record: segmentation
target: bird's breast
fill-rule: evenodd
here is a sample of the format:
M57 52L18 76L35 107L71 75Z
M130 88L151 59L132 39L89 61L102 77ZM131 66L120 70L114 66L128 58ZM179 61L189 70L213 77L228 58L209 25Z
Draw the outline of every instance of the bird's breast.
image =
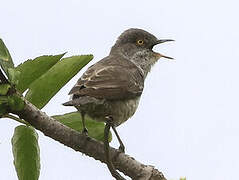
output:
M133 116L137 109L139 103L140 97L137 97L135 98L123 100L117 100L111 101L113 100L107 100L102 104L97 107L93 107L92 105L89 109L89 106L84 110L88 116L97 121L101 121L105 122L106 118L104 117L108 116L112 116L113 118L113 122L115 126L118 126L129 119L132 115Z
M137 98L120 101L117 101L111 104L110 102L110 108L112 108L112 110L111 110L113 115L114 121L115 126L117 126L128 120L129 118L133 116L137 109L139 102L140 97L137 97Z

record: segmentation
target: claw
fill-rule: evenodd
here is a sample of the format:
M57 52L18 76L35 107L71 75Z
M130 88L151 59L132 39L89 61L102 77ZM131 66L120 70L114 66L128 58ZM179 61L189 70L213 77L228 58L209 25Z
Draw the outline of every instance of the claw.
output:
M125 153L125 149L124 145L120 145L118 149L120 150L118 151L122 151L120 152Z
M83 128L82 133L87 136L88 136L88 132L87 128Z

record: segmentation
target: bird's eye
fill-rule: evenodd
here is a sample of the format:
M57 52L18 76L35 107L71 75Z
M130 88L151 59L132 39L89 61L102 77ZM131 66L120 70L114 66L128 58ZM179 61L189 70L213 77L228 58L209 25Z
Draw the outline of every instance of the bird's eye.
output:
M144 41L142 40L138 40L137 43L139 45L143 45L144 43Z

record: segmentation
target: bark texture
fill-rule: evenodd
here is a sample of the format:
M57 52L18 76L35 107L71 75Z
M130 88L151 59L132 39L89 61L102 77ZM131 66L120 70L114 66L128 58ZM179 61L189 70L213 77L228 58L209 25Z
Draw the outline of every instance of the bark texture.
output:
M24 100L26 104L25 107L22 111L12 112L29 123L34 127L42 132L47 136L75 150L83 153L91 157L104 163L106 162L104 151L104 144L92 138L86 136L62 124L53 118L48 116L26 100ZM166 180L163 174L156 169L150 165L144 165L128 155L121 152L114 148L110 147L110 151L113 163L116 169L135 180Z

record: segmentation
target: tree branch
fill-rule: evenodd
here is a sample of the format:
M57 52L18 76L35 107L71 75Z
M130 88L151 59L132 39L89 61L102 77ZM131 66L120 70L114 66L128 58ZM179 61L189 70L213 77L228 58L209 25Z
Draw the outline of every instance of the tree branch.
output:
M28 122L34 127L42 132L47 136L75 150L83 153L91 157L104 163L106 162L104 151L104 146L102 142L97 141L94 139L86 136L62 124L53 118L48 116L26 100L24 100L26 104L24 110L17 112L12 112L17 115L22 119ZM116 149L110 147L110 152L112 159L112 161L116 169L117 169L125 174L135 180L166 180L163 174L156 169L150 165L145 165L137 161L132 157L121 152Z

